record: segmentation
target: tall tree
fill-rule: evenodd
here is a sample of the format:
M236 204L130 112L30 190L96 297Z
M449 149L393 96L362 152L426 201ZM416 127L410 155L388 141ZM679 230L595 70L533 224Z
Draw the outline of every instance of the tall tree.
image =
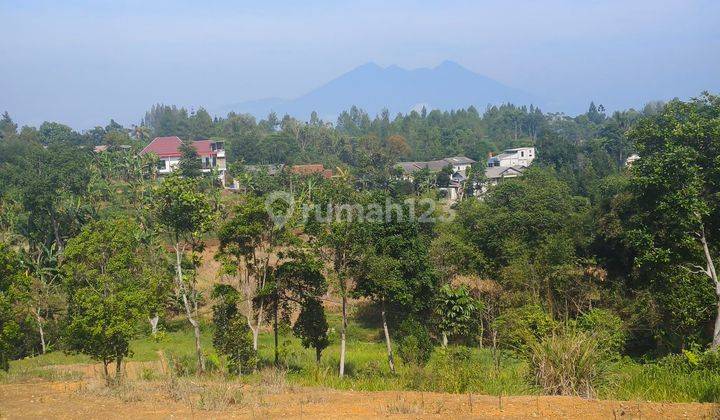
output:
M281 229L275 226L261 199L248 195L234 208L232 214L221 226L218 232L220 246L216 257L225 263L230 272L238 277L238 287L244 297L243 305L246 318L253 335L253 347L257 352L259 335L263 323L266 306L265 296L259 294L266 286L273 267L277 264L278 258L277 254L281 233Z
M181 157L178 166L180 173L184 176L192 178L196 178L202 176L202 163L199 154L191 142L183 142L180 147Z
M630 133L630 137L636 143L641 159L633 165L632 172L634 176L632 188L635 194L636 215L633 221L635 227L629 236L641 253L637 263L657 272L657 268L669 268L675 265L684 267L689 275L701 273L715 288L717 308L714 330L711 347L717 349L720 345L720 284L717 273L717 260L720 249L720 204L717 198L720 194L720 120L720 97L705 94L701 97L688 102L672 101L657 114L643 119Z
M176 269L175 285L183 303L187 319L193 327L198 367L199 372L203 372L205 368L205 363L202 351L199 323L192 313L196 303L189 300L198 298L194 290L194 285L183 276L183 261L187 250L193 251L202 248L202 234L208 230L214 216L211 205L206 195L199 191L198 181L191 178L183 178L174 174L165 178L157 191L155 201L155 211L158 222L165 231L172 243L175 251L176 259L175 263Z
M16 355L16 348L23 336L18 308L25 300L29 279L24 275L19 256L4 243L0 243L0 370L9 371L9 363L12 357Z

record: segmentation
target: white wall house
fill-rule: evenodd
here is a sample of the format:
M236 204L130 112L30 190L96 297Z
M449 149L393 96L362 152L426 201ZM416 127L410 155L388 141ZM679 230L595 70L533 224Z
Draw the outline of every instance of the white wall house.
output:
M172 172L177 168L182 154L180 148L182 141L178 136L170 136L168 137L158 137L152 140L139 154L154 153L158 158L158 173L162 175L168 174ZM224 183L226 168L226 160L225 156L224 143L220 141L206 140L199 140L191 143L198 153L202 172L209 173L214 170L218 170L220 179Z
M488 167L495 167L530 166L536 155L534 147L520 147L522 148L505 149L503 152L496 156L491 156L488 160Z

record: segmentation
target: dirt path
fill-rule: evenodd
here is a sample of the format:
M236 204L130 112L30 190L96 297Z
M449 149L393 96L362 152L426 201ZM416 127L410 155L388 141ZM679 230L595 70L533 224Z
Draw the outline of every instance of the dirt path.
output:
M253 418L336 418L344 417L365 418L382 416L410 418L427 417L446 418L450 416L457 418L561 418L565 419L670 418L719 418L720 408L713 404L670 404L587 400L569 397L546 397L524 396L499 398L489 396L407 392L362 392L340 391L306 388L286 388L276 392L251 396L251 389L241 389L242 401L234 401L215 410L200 410L196 404L175 401L157 392L143 392L140 398L138 394L100 395L89 392L83 382L39 382L0 384L0 417L5 418L172 418L228 418L232 417Z

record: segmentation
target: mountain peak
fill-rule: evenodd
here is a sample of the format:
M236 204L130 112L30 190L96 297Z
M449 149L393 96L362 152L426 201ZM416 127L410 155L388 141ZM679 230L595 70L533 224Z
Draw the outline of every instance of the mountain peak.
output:
M376 63L374 62L368 62L366 63L361 65L355 68L353 71L370 70L383 70L383 68Z
M458 69L467 70L467 69L458 63L454 61L450 60L445 60L435 67L435 69Z

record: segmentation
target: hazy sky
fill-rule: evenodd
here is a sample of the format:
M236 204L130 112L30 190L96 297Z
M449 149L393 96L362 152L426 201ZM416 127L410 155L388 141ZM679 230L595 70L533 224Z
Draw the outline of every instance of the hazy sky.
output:
M474 71L541 97L549 104L545 110L573 113L584 110L591 99L611 109L640 106L648 100L695 96L703 90L720 91L720 0L550 1L296 1L139 1L70 0L60 1L0 0L0 112L6 110L21 124L38 124L45 120L57 120L81 129L105 123L112 117L125 124L136 123L153 103L159 102L211 109L250 99L297 96L357 66L370 61L409 68L431 67L448 58Z

